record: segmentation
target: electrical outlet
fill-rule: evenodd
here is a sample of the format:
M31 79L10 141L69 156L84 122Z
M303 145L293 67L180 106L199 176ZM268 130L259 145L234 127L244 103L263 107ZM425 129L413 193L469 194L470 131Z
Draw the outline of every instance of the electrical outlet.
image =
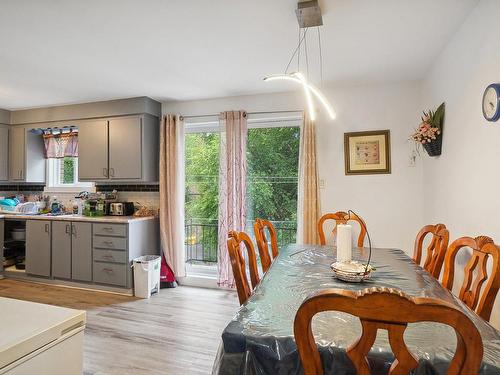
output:
M320 179L319 182L319 187L320 189L324 189L326 187L326 183L324 179Z

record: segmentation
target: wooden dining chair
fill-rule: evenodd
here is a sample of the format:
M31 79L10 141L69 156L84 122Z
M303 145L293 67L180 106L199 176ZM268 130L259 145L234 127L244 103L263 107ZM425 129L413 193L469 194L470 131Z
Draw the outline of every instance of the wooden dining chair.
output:
M347 354L356 369L357 375L370 375L371 371L367 356L375 341L379 329L387 330L390 345L395 357L388 374L407 374L418 366L418 360L408 349L403 338L407 324L427 321L442 323L450 326L455 330L457 337L457 346L455 354L448 368L447 375L462 375L477 374L483 357L483 346L480 334L473 322L462 312L452 305L437 299L417 297L410 297L398 290L386 288L371 288L356 292L347 290L329 289L317 292L305 300L299 308L294 321L294 330L295 340L304 370L304 375L324 375L319 352L312 331L312 319L317 313L327 311L339 311L359 317L362 328L361 337L347 348Z
M253 289L256 287L260 280L257 265L256 253L250 237L246 233L242 232L230 231L228 234L228 250L239 299L241 305L245 303L247 299L251 296ZM243 256L241 244L243 244L247 251L251 284L249 282L247 276L245 260L244 256Z
M362 248L366 234L366 225L363 219L357 215L353 213L349 214L343 211L339 211L335 213L328 213L323 215L319 220L317 224L317 229L319 234L320 240L320 245L326 245L326 238L324 230L324 224L329 220L335 220L335 225L332 231L333 236L337 235L336 234L338 224L346 224L350 221L356 221L360 226L360 232L358 237L357 246Z
M258 218L254 222L254 232L257 245L260 257L263 272L267 272L272 262L278 255L278 248L276 231L273 225L270 221ZM271 242L271 254L269 251L268 241L266 235L266 227L269 233Z
M469 307L485 320L489 321L491 313L500 285L500 246L494 244L493 240L489 237L485 236L479 236L475 238L463 237L455 240L449 247L446 255L444 273L442 285L451 291L453 287L455 268L455 261L458 251L465 247L472 249L472 254L464 269L464 279L459 294L459 298ZM491 273L488 278L487 269L488 257L492 257L492 264ZM486 281L486 286L482 287Z
M417 235L415 240L413 260L420 265L422 256L424 238L429 234L433 234L431 240L427 247L425 260L422 267L437 279L439 278L449 242L449 232L444 224L437 224L435 225L427 225L422 228Z

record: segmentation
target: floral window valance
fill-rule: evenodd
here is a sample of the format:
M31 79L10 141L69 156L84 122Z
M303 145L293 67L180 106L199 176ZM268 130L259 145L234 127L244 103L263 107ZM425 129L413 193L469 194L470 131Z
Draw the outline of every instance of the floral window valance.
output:
M43 134L43 138L45 147L45 158L55 158L74 157L78 157L78 132L74 131L69 132L53 134L52 132L47 132Z

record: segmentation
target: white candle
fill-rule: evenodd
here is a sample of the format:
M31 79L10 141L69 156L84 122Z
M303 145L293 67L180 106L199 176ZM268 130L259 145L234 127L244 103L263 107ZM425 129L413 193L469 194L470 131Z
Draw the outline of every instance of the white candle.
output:
M351 225L338 224L337 227L337 262L347 262L351 261L352 255L352 229Z

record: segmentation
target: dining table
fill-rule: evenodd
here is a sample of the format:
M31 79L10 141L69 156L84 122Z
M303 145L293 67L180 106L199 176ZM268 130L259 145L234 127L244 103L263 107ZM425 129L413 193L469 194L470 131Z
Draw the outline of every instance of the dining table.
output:
M259 374L304 374L294 338L293 324L296 312L304 300L315 291L332 288L357 291L373 287L383 287L399 289L410 296L435 298L452 304L466 314L477 327L482 337L484 352L479 374L500 375L500 332L477 315L400 249L372 248L370 263L374 269L369 279L359 283L348 283L335 278L330 266L336 259L336 246L326 246L290 244L281 248L278 256L255 289L252 295L239 309L236 315L223 331L221 342L212 371L212 375ZM325 374L344 375L357 373L346 353L346 349L360 337L361 325L358 318L345 313L328 311L316 315L313 319L313 332L320 354ZM404 337L409 350L419 358L418 367L411 373L419 375L430 375L445 374L456 348L456 336L453 328L433 321L409 324ZM379 331L377 339L367 357L373 374L387 374L394 357L391 351L386 331ZM352 259L366 263L369 255L369 248L353 248ZM395 306L394 315L399 314Z

